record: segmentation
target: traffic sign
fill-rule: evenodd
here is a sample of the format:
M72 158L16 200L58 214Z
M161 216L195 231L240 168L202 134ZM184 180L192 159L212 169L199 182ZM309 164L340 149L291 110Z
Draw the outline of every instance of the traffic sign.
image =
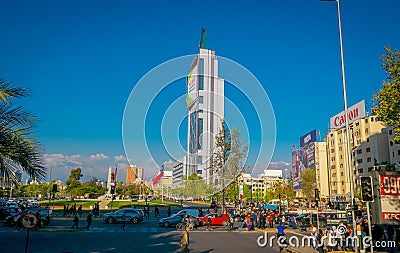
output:
M285 195L281 195L281 199L286 199L288 197Z
M25 228L26 229L30 229L34 228L38 226L39 219L38 218L35 214L29 213L28 213L24 215L21 220L21 226Z

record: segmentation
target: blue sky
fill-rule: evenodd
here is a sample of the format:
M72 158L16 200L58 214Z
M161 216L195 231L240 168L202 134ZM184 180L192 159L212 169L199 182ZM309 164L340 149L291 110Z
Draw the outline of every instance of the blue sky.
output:
M197 53L201 28L205 27L208 37L207 46L219 55L232 59L250 70L264 86L274 109L277 127L277 141L273 161L290 162L291 145L299 142L300 136L315 128L320 130L322 135L326 133L330 117L343 110L337 14L336 4L331 2L287 0L263 1L188 1L182 2L160 1L12 1L0 0L0 29L1 33L0 50L0 75L18 85L33 89L31 97L20 101L41 119L37 127L37 135L45 146L46 161L52 168L53 178L65 179L72 167L81 166L86 176L96 176L103 179L107 166L126 165L122 140L122 121L125 105L131 91L140 78L157 65L179 56ZM346 1L341 2L342 12L343 34L349 106L365 98L370 108L372 95L379 89L385 76L380 65L380 57L383 53L383 47L389 44L394 48L400 49L400 38L398 16L400 5L399 0L360 0ZM149 168L148 178L157 170L149 157L141 157L135 164ZM165 93L176 96L185 94L185 89L178 86ZM157 143L159 139L155 138L150 141ZM125 177L122 169L121 181Z

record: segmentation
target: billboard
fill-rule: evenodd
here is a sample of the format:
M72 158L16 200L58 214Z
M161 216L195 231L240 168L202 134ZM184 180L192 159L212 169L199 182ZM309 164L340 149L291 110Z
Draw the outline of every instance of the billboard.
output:
M400 172L390 172L375 170L373 170L370 175L372 175L374 190L374 200L371 204L372 224L379 224L398 225L400 222Z
M309 143L317 141L317 133L315 129L306 134L300 137L300 147L303 147Z
M196 63L190 72L187 77L187 88L186 103L188 107L197 99L197 94L198 94L197 90L198 70L197 63Z
M357 119L366 117L365 100L363 100L348 108L348 120L349 124L353 122ZM330 118L330 128L332 129L336 129L341 128L345 126L345 113L343 110L342 112Z
M400 175L390 175L386 174L379 176L380 187L380 196L382 215L382 220L386 221L389 220L395 220L400 222Z
M305 169L305 167L303 163L304 152L303 149L292 150L292 174L293 186L294 190L301 190L302 188L301 180L300 176L301 172Z

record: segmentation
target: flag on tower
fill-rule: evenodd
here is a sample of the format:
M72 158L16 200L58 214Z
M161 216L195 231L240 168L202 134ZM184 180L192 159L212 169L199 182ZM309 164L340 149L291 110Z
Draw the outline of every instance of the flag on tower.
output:
M117 177L117 166L114 172L114 182L118 181L117 180L116 181Z
M163 175L164 165L162 165L159 172L153 182L153 185L157 184L159 180L160 180Z

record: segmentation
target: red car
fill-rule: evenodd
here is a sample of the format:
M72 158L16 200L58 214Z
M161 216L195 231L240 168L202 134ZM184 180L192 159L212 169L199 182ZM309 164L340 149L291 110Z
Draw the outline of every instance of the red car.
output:
M224 214L216 214L212 213L214 214L207 214L206 216L198 218L200 225L204 226L205 225L207 224L209 215L211 218L211 225L219 225L228 226L229 224L229 219L228 215Z

